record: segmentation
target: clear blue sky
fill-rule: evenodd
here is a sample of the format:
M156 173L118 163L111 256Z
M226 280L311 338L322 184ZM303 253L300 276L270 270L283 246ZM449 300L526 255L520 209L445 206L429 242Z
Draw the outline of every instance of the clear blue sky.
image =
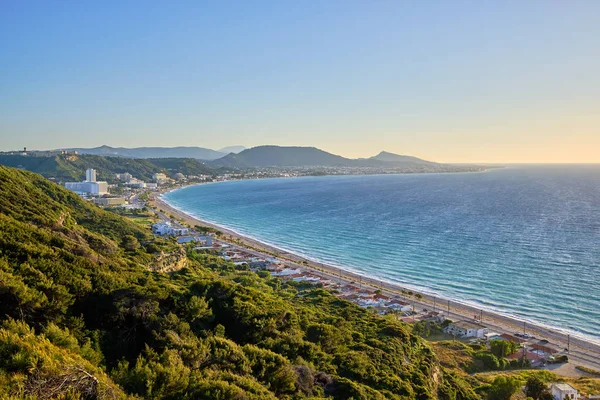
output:
M7 1L0 2L0 149L111 146L162 146L193 145L214 148L230 145L313 145L344 156L363 157L385 150L441 161L536 162L600 162L600 1L342 1L93 1Z

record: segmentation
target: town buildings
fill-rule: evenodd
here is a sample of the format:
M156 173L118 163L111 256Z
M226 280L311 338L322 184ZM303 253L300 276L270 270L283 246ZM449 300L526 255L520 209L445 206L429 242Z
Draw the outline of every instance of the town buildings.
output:
M96 182L96 170L92 169L88 169L86 172L86 180L81 182L66 182L64 187L75 192L79 194L98 195L103 195L108 193L108 183L104 181Z
M94 200L94 203L100 206L109 207L114 206L118 206L123 205L127 203L126 199L121 197L101 197Z
M485 338L489 331L487 327L479 323L465 320L460 320L462 321L452 322L446 329L446 333L450 334L454 336L462 337Z
M160 222L152 225L152 233L163 236L167 235L172 236L181 236L189 234L189 228L173 226L170 222Z
M92 169L87 169L86 172L86 181L89 182L96 182L96 170Z
M126 172L124 173L119 173L115 174L117 179L124 182L130 182L133 178L133 177L130 173Z
M153 180L159 183L162 182L167 181L168 179L165 173L154 173L152 177Z

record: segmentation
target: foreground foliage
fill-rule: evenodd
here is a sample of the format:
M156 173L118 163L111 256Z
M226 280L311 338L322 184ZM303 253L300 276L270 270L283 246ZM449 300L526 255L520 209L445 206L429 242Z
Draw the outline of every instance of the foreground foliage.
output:
M321 289L283 283L265 274L256 274L211 255L190 253L185 267L170 274L151 272L148 267L163 247L139 225L81 201L77 196L31 173L0 167L0 388L0 393L35 398L119 398L134 396L156 399L275 399L328 398L341 399L480 399L466 380L454 370L440 365L431 347L399 322L378 317Z

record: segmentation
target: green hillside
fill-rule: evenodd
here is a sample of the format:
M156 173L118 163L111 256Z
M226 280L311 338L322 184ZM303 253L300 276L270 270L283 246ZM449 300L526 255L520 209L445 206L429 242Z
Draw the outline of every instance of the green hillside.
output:
M98 179L115 183L115 173L129 172L136 178L147 181L151 180L154 173L163 172L172 177L179 172L185 175L193 175L212 174L214 171L196 159L176 158L136 159L118 157L108 157L93 155L69 155L43 156L0 155L0 165L19 168L40 174L48 178L52 178L58 181L79 181L85 179L85 169L92 168L98 170Z
M0 166L0 394L16 398L111 399L135 396L151 399L293 399L316 398L349 399L474 399L480 398L459 374L440 365L431 347L398 322L377 316L321 289L285 283L264 274L257 274L213 256L189 252L185 266L169 274L154 272L152 266L161 251L177 253L175 243L156 240L132 222L85 203L75 195L33 173Z

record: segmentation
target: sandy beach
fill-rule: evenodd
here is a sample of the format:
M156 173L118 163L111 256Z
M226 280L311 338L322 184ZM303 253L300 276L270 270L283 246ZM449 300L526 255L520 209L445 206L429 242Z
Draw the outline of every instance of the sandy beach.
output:
M565 349L570 348L569 357L571 364L600 369L600 345L587 340L527 321L488 311L450 299L419 292L422 298L416 300L414 296L406 300L418 308L441 312L450 320L474 320L475 316L482 318L481 323L487 326L491 332L515 334L525 332L539 339L545 339ZM193 217L169 205L160 197L161 193L153 193L150 198L150 204L167 216L171 215L192 227L196 225L211 227L220 230L223 234L222 239L229 243L239 246L258 255L274 256L295 267L313 270L317 274L331 280L345 284L353 282L362 286L381 290L386 295L402 295L409 291L415 292L415 290L361 275L333 266L316 262L265 244L249 237L244 236L223 227Z

